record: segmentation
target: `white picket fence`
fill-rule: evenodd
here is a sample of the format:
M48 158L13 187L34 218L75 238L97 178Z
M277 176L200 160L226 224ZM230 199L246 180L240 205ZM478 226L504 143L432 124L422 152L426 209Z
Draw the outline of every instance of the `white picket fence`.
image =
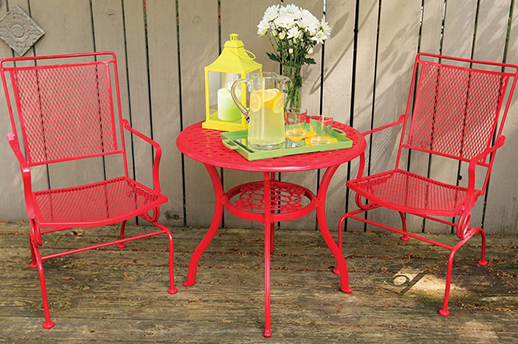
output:
M171 200L163 207L161 222L171 225L208 226L214 211L214 197L211 182L202 164L182 157L174 142L181 129L204 119L204 82L203 67L214 61L230 33L238 33L246 48L255 53L264 70L279 71L279 66L266 58L265 52L271 50L267 37L257 37L256 27L267 7L280 2L271 0L178 0L145 0L5 0L0 8L0 16L15 5L21 6L47 33L26 55L43 55L97 51L114 51L118 56L123 112L135 128L155 139L164 148L160 174L163 192ZM512 8L512 0L328 0L289 1L309 10L318 17L325 15L332 28L332 37L312 54L318 63L304 69L303 104L313 114L325 112L362 131L395 121L405 110L414 57L419 51L468 58L518 64L518 10ZM514 100L504 132L508 140L497 156L487 195L480 198L473 214L472 225L483 224L488 233L516 233L518 213L518 188L516 150L518 143L518 106ZM26 218L19 168L5 138L0 140L0 221L18 221ZM33 171L35 189L81 184L103 176L103 165L99 160L86 164L67 163L64 170L59 165ZM328 221L333 228L343 213L355 203L344 185L347 179L356 175L357 161L339 168L331 184L327 206ZM394 150L399 132L395 131L374 136L369 160L371 173L394 167ZM438 159L429 162L428 155L411 154L409 165L412 169L450 183L456 183L458 166ZM151 186L152 153L148 146L135 142L130 164L137 180ZM282 173L281 180L296 182L316 191L320 175L315 172ZM262 178L260 174L225 170L221 177L226 189L247 181ZM451 231L448 227L437 223L410 218L408 222L410 231ZM4 138L11 127L4 97L0 96L0 136ZM284 228L315 229L315 215L283 224ZM225 227L260 227L254 223L226 214L224 220ZM384 217L384 222L399 222L398 216L381 211L369 216ZM0 57L13 57L12 49L0 41ZM349 228L362 229L364 224L348 223ZM461 173L460 185L466 184L467 175Z

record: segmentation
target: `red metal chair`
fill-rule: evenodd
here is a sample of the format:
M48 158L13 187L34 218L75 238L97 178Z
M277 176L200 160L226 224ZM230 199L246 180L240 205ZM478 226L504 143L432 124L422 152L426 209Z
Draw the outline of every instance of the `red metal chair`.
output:
M484 266L488 264L485 258L486 238L482 228L470 228L471 210L477 200L485 191L497 149L503 145L505 140L502 131L516 82L518 66L513 65L487 62L420 53L416 58L406 112L398 121L363 133L364 136L403 123L395 170L362 177L366 158L362 155L357 179L347 182L347 186L356 192L356 204L360 209L346 213L341 219L339 225L339 244L341 250L343 225L346 218L354 219L402 234L401 240L408 241L409 237L424 241L450 250L447 269L445 294L443 306L438 312L444 316L449 316L448 305L453 258L458 249L477 233L482 236L482 252L479 264ZM453 159L468 164L468 183L466 187L443 183L399 168L402 149L415 150ZM456 233L459 241L454 247L407 232L405 213L416 215L456 227ZM358 216L358 214L380 207L384 207L399 212L402 222L402 231ZM485 169L484 185L478 190L475 186L475 171L477 167ZM434 216L456 217L456 224ZM510 92L505 93L511 82ZM363 204L362 197L369 201ZM414 84L417 88L414 95Z
M0 69L13 130L8 135L9 143L20 164L25 193L25 200L31 228L29 237L32 260L29 267L38 269L45 317L44 329L51 329L55 324L50 318L42 261L48 259L111 245L124 248L125 242L165 233L169 239L169 263L170 285L168 291L171 295L176 293L173 274L173 238L171 232L157 221L159 216L159 206L167 202L167 198L161 194L158 176L161 150L157 143L130 127L128 121L122 118L116 58L114 53L104 52L68 55L14 58L7 58L0 61ZM31 180L31 167L109 155L122 155L124 163L124 176L85 185L33 192ZM120 222L121 226L120 239L77 249L41 256L42 234L73 228L103 226ZM155 152L153 167L153 190L129 178L123 129L152 145ZM137 215L158 227L158 231L125 238L124 229L127 220ZM20 147L15 117L21 130L25 156ZM113 99L115 93L118 113L116 122ZM120 140L120 148L117 140L117 134ZM34 64L27 67L27 62ZM13 98L16 109L12 106Z

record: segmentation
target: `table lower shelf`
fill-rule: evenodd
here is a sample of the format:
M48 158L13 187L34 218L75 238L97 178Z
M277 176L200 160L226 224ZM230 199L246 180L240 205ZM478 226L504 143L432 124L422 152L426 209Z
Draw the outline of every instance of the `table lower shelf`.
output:
M270 201L272 222L279 222L293 220L304 216L310 213L317 205L317 198L310 190L302 186L290 183L278 181L270 181L271 192ZM223 202L228 211L234 215L245 219L262 222L264 223L265 196L264 189L264 181L252 182L240 185L233 188L226 193Z

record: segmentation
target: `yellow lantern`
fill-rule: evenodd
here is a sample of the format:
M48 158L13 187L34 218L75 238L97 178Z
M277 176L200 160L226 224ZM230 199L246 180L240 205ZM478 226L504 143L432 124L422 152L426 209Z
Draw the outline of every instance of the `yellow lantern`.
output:
M243 78L250 79L252 74L257 73L262 71L262 65L254 61L255 57L251 52L245 50L243 42L238 39L238 34L230 34L230 40L224 44L224 48L220 56L211 64L205 68L206 121L201 126L205 128L228 131L247 130L248 124L244 116L234 103L230 93L230 88L234 81ZM244 84L241 93L241 98L242 104L247 104L246 94L247 94Z

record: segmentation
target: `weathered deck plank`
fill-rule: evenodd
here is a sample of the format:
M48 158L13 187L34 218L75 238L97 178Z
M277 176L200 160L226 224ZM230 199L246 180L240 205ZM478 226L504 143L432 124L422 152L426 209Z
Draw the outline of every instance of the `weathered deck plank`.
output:
M508 342L518 335L517 255L518 238L510 236L488 236L488 256L490 264L487 268L476 265L481 250L477 239L459 252L455 267L450 300L452 315L445 319L436 313L442 302L447 251L421 243L405 244L391 233L346 233L344 249L350 271L351 295L340 293L338 278L330 272L334 261L318 232L283 229L276 232L276 251L272 259L272 320L274 337L268 341L262 338L263 310L262 230L225 229L218 234L201 260L196 285L190 288L182 287L191 254L206 229L174 228L176 281L181 292L173 296L167 294L167 239L157 237L130 243L124 251L112 247L96 251L90 251L45 262L51 315L57 326L48 332L42 329L42 305L37 272L28 268L27 224L0 224L0 275L10 277L0 279L0 342L47 343L65 340L70 343L91 342L115 343L121 342L238 343L314 343L344 340L355 342L410 341L447 343L490 342ZM44 237L49 251L77 247L116 237L118 231L113 227L75 230L76 234L54 233ZM456 241L453 235L428 235L451 245ZM146 231L144 227L128 227L128 234Z

